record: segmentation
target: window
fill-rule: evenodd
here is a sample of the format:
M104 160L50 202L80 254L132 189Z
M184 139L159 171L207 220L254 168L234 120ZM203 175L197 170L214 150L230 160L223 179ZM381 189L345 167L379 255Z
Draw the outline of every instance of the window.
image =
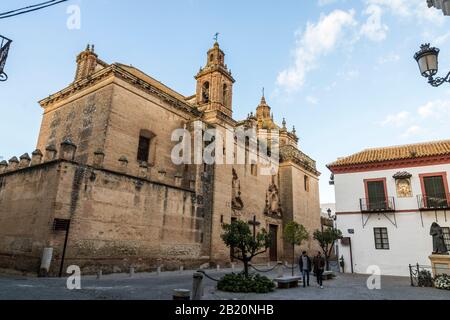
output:
M304 187L306 192L309 192L310 190L310 185L309 185L310 183L309 178L306 174L304 177Z
M369 210L384 210L388 208L387 203L387 198L385 184L385 179L379 179L377 180L372 180L366 181L366 185L367 203Z
M442 228L443 230L444 240L448 251L450 251L450 228L446 227Z
M139 141L137 155L137 160L140 162L144 162L149 163L149 162L151 143L154 136L150 131L146 130L141 130L139 138Z
M436 176L427 176L423 177L423 184L425 195L424 194L427 208L448 207L447 199L446 190L444 183L444 178L441 174Z
M224 84L223 87L223 105L226 106L228 105L228 89L227 84Z
M387 228L374 228L375 242L375 246L377 250L389 250L390 248L388 234Z
M257 174L258 169L257 171L257 165L254 163L252 163L251 166L251 173L253 176L257 176L258 172Z
M209 82L205 82L202 87L202 102L205 103L209 103L210 99L209 98L209 90L210 86Z

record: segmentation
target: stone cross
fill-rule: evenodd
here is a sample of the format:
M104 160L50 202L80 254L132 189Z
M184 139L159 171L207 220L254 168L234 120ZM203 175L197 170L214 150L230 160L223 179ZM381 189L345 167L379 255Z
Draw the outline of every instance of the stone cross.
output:
M256 214L253 218L253 220L250 220L248 223L253 226L253 234L255 241L256 239L256 227L260 225L261 224L260 222L256 220Z

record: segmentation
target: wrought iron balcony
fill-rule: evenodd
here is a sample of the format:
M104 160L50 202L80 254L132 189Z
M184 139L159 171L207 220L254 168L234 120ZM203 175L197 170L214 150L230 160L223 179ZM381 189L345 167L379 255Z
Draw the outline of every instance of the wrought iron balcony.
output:
M394 212L395 210L395 202L394 197L388 197L387 199L385 198L372 198L368 199L366 198L360 199L360 204L361 212L366 213L373 213Z
M4 67L6 63L6 59L7 59L10 46L12 40L9 39L0 35L0 81L6 81L8 77L7 76L5 72L4 74Z
M450 194L441 194L443 195L427 196L423 195L419 195L418 198L419 209L422 210L433 210L446 209L450 209Z

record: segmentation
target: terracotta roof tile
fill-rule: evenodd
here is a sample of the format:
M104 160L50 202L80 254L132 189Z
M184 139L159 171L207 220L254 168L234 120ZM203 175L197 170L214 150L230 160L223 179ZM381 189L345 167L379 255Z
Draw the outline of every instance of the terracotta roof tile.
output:
M336 167L354 165L374 163L387 161L411 159L447 155L450 155L450 140L445 140L441 141L438 141L423 143L389 147L368 149L349 156L341 158L334 162L328 165L328 167Z

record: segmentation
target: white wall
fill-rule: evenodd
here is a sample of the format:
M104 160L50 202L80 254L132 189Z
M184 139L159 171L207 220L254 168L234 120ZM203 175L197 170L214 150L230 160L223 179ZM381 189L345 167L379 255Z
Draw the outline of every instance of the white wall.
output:
M447 172L447 180L450 176L450 164L431 166L407 168L344 174L336 174L335 178L337 221L338 228L342 231L345 237L352 237L353 263L355 273L366 273L369 266L376 265L380 267L383 275L390 275L409 276L408 264L430 265L429 256L432 252L432 238L429 234L431 224L436 221L436 215L434 211L422 212L423 222L422 226L421 214L418 209L417 196L422 194L419 174ZM396 208L399 212L393 214L385 213L392 220L396 219L397 227L392 224L383 214L361 214L359 198L366 198L365 192L364 179L386 178L388 196L395 198ZM413 198L397 198L394 176L398 171L406 171L414 175L411 179ZM376 250L375 245L374 228L383 227L388 229L390 250ZM344 257L346 265L346 273L351 271L349 247L340 245L339 251ZM443 211L438 211L437 222L443 227L450 227L450 211L447 212L447 222ZM371 215L364 229L362 219L366 220ZM349 229L354 229L354 234L348 233Z

